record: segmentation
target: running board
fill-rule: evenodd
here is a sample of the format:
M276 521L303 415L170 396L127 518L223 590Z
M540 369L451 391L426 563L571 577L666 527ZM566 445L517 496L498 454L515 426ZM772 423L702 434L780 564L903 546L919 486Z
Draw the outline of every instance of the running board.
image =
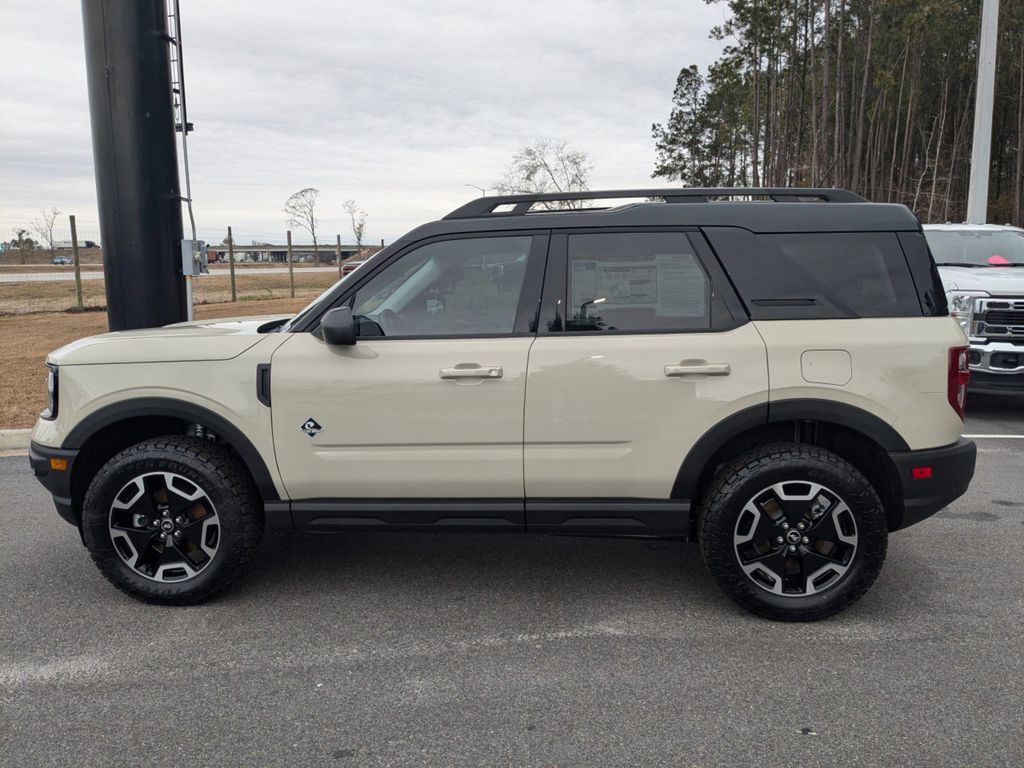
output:
M265 512L270 528L305 531L422 531L527 532L583 535L630 536L684 536L689 528L690 501L622 498L484 499L375 499L311 499L265 503Z

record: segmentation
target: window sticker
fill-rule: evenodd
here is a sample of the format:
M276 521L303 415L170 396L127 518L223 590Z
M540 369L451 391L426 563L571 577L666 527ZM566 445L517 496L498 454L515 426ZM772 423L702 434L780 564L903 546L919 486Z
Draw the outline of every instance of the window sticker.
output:
M654 309L656 316L673 317L707 317L707 279L692 254L647 254L635 256L623 256L607 260L574 260L572 266L572 288L571 303L574 310L585 316L587 308L595 304L602 304L604 309Z
M708 312L707 299L707 278L693 254L656 254L654 258L657 264L658 272L657 282L658 288L657 316L682 317L707 317Z

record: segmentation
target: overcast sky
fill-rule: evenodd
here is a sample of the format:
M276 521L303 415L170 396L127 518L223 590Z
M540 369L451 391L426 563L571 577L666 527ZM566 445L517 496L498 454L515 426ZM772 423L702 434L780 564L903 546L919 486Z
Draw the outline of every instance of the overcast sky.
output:
M308 185L321 189L320 218L324 239L352 241L341 205L352 197L368 212L367 241L392 240L419 223L439 217L478 193L465 184L491 187L516 149L538 137L562 138L593 157L592 187L662 186L650 179L654 156L650 125L667 119L675 77L683 64L707 65L718 56L722 44L708 38L709 29L723 20L724 7L695 0L524 1L494 2L303 0L181 0L189 118L195 125L189 144L198 236L218 243L232 223L237 242L284 240L283 202L291 192ZM80 238L99 238L86 87L80 3L75 0L0 0L0 239L38 216L40 206L55 206L78 217ZM58 237L68 236L65 216Z

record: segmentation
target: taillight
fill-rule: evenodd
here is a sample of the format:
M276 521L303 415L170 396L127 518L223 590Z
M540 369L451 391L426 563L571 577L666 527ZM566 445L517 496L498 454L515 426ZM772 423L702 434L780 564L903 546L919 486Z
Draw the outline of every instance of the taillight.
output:
M949 348L948 377L948 401L963 421L965 419L965 412L966 390L970 375L969 366L969 348L965 346Z

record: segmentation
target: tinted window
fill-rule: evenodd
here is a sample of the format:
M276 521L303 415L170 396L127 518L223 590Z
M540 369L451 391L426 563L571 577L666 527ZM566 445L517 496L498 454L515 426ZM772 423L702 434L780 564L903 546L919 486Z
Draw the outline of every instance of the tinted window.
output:
M566 331L670 331L708 328L710 324L710 283L685 236L680 233L610 233L569 235L567 262L568 301Z
M709 228L705 231L753 319L921 316L922 312L910 271L896 235L891 233L839 233L755 234L738 228Z
M377 274L358 290L354 298L353 313L361 336L431 336L512 334L533 237L526 236L459 239L428 244L405 254Z

